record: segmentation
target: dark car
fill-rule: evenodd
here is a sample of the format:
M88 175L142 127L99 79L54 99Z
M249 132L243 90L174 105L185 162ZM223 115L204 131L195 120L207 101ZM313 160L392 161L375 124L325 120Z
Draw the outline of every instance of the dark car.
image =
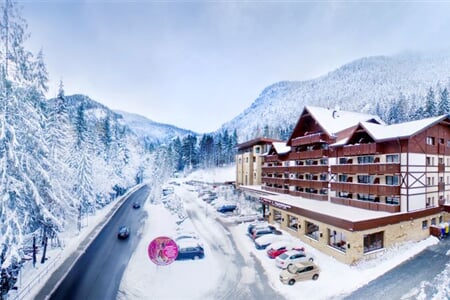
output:
M138 202L134 202L133 204L133 208L136 209L140 208L140 204Z
M119 229L118 234L118 238L121 239L127 239L129 236L130 232L129 228L125 226L121 226Z
M204 250L202 246L196 241L191 239L185 239L187 240L182 240L177 242L178 248L178 255L176 259L176 260L199 259L204 257Z
M217 208L217 211L221 213L234 212L237 208L237 206L233 204L229 205L223 205Z
M268 228L269 229L275 233L277 231L275 226L269 224L265 222L253 222L255 223L250 223L248 226L248 232L247 230L248 235L252 237L254 229L264 229Z

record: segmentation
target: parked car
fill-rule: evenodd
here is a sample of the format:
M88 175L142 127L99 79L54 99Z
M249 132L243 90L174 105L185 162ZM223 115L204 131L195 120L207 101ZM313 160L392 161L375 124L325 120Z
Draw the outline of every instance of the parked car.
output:
M282 232L275 229L275 230L269 227L265 227L263 228L257 228L253 229L252 234L251 236L253 240L255 240L260 237L264 235L272 234L275 235L281 235L282 233Z
M264 219L262 215L258 214L254 213L256 214L242 214L234 218L234 222L237 224L248 222L261 221Z
M280 241L272 243L268 248L267 246L267 254L269 258L274 259L280 255L290 250L304 251L304 247L301 246L288 241Z
M288 265L300 262L310 261L311 262L315 260L312 256L308 255L303 251L294 250L290 250L280 255L275 259L276 263L276 265L280 268L285 269Z
M140 207L140 203L138 202L134 202L133 205L134 210L135 209L139 209Z
M255 239L254 242L256 249L261 250L265 249L274 242L285 241L291 240L287 237L282 235L272 234L274 233L271 234L263 235Z
M290 264L285 270L280 271L280 281L285 284L293 285L295 282L305 280L317 280L319 277L320 269L315 263L311 262L298 262L294 264Z
M217 208L217 211L221 213L224 213L233 212L237 209L237 205L233 204L226 204L228 205L223 205Z
M253 222L249 224L247 228L247 232L249 236L252 236L254 230L259 229L269 228L270 230L275 231L276 229L276 227L267 223L268 222L262 221L256 221L258 222Z
M118 234L118 238L121 239L127 239L129 237L130 231L128 227L124 226L120 226L119 229Z
M177 242L178 250L178 255L176 259L177 260L181 260L192 259L196 260L204 257L204 248L200 244L199 242L192 239L184 239Z

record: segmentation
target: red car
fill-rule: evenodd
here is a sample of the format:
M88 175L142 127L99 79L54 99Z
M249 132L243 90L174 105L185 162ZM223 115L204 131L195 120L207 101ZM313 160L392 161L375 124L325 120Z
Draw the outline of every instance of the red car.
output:
M271 244L268 248L267 250L267 254L269 258L273 259L285 252L289 251L290 250L297 250L304 251L304 247L287 243L284 241L279 241L281 242L276 242Z

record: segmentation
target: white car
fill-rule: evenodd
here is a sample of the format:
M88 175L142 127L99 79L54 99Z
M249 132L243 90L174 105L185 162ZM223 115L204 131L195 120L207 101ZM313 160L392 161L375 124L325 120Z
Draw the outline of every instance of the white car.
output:
M254 240L255 245L256 249L260 250L265 249L271 244L275 242L284 241L290 241L290 238L286 236L282 235L274 234L267 234L259 237Z
M308 255L303 251L295 250L290 250L276 257L276 259L275 259L277 267L284 269L287 268L288 265L293 264L297 262L305 262L309 261L311 262L315 260L312 256Z

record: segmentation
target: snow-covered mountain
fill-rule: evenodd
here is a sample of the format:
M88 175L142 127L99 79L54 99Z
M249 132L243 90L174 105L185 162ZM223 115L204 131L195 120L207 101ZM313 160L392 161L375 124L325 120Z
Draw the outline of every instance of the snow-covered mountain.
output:
M189 134L198 135L192 131L179 128L175 126L161 123L155 122L143 116L136 114L126 112L122 111L115 111L123 117L124 124L126 124L141 140L143 139L148 142L155 144L163 143L176 137L183 137Z
M440 53L405 53L393 56L379 56L362 58L349 63L325 75L315 79L304 81L281 81L265 88L253 104L235 118L223 125L221 129L237 130L240 142L263 134L267 129L279 131L277 130L294 126L305 104L370 113L378 113L377 107L389 107L393 100L398 99L400 94L415 101L414 105L422 104L428 89L439 85L448 87L450 74L450 52Z

